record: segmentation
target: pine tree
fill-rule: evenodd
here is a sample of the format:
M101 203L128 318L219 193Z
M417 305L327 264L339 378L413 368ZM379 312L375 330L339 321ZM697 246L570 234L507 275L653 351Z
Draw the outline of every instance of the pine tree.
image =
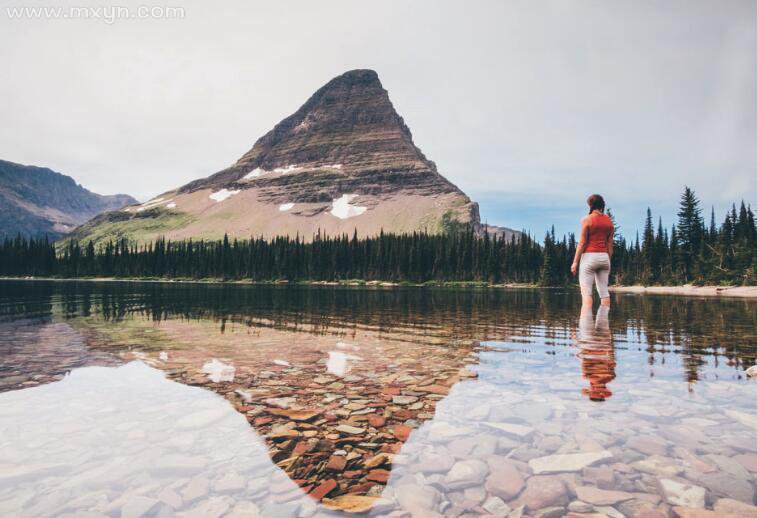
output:
M658 273L657 248L652 220L652 212L648 206L643 234L642 251L643 254L642 259L643 263L642 268L642 281L647 284L656 282Z
M703 237L703 232L704 226L701 215L700 203L693 190L686 186L681 197L678 214L677 236L680 242L678 253L684 281L690 281L692 274L692 269L695 260L700 251L701 242Z

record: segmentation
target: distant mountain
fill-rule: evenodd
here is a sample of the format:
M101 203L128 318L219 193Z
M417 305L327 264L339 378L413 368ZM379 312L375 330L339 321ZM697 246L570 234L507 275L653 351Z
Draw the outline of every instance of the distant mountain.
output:
M160 195L144 204L101 215L77 230L72 236L83 241L122 238L143 242L163 236L169 239L204 238L217 239L226 234L236 238L288 236L310 239L317 233L336 235L357 232L360 236L375 235L381 232L442 231L447 227L462 223L480 228L478 206L458 188L438 173L435 165L414 145L410 131L394 108L376 73L371 70L353 70L333 79L313 94L304 105L255 142L252 148L227 169Z
M0 160L0 238L13 237L20 233L26 236L40 237L47 234L51 240L59 238L98 214L136 203L135 199L130 196L121 194L105 196L93 193L78 184L70 177L46 168L23 165L11 162Z

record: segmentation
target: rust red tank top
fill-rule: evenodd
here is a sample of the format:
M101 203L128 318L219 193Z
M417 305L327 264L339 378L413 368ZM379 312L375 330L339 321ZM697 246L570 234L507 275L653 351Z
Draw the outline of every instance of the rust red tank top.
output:
M588 240L585 252L591 253L602 252L608 252L608 242L614 229L611 218L604 214L593 212L588 217Z

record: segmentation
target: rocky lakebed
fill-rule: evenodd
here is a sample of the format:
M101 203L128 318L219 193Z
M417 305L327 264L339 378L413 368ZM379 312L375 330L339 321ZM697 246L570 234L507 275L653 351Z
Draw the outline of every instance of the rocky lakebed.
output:
M220 295L201 294L204 303L170 287L127 288L86 287L87 292L48 290L28 297L20 308L1 300L0 345L4 360L0 377L0 512L8 516L340 516L661 517L757 516L755 501L757 478L757 382L744 373L755 359L754 304L746 301L652 300L623 296L609 315L576 316L571 295L530 291L493 297L453 291L434 296L309 287L304 294L286 289L234 287Z

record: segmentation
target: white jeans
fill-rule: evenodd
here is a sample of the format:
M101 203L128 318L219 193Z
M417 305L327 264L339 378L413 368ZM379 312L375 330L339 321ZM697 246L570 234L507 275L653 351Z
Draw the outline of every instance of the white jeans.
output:
M604 252L599 253L594 252L590 253L583 253L581 257L579 271L579 280L582 296L592 296L592 288L595 281L600 298L605 298L609 297L609 292L608 287L610 268L610 259L608 254Z

